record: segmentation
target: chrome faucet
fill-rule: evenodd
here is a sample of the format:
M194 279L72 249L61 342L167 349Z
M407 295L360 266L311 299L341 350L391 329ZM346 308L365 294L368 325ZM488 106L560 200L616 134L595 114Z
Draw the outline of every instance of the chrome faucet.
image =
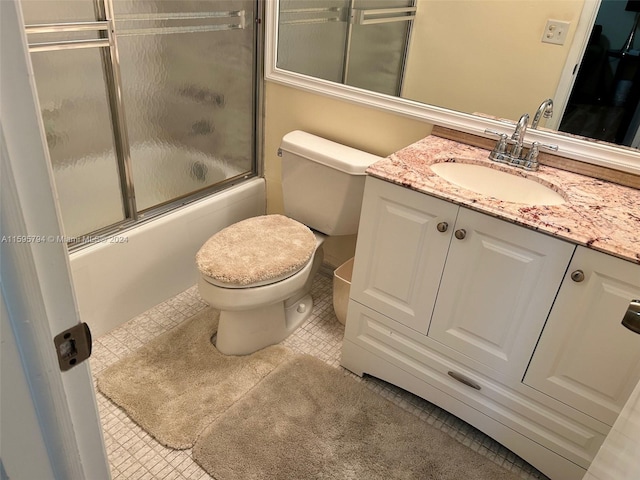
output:
M528 153L524 154L523 152L525 136L528 127L529 115L526 113L520 117L510 138L507 134L498 132L491 130L485 130L485 132L500 137L495 147L489 154L489 158L494 161L525 169L529 171L536 171L539 166L538 157L539 151L542 147L547 150L558 151L558 145L549 145L538 142L533 142L529 148ZM541 107L539 110L540 115L544 115L545 110ZM542 103L546 105L548 101L552 106L552 102L550 99Z
M515 159L520 159L523 147L524 138L526 133L527 128L529 119L529 114L525 113L520 118L516 125L515 129L511 137L512 143L512 149L510 154L512 161Z
M551 118L553 114L553 100L549 98L541 103L537 111L531 124L531 129L536 129L541 118L542 117L547 118Z

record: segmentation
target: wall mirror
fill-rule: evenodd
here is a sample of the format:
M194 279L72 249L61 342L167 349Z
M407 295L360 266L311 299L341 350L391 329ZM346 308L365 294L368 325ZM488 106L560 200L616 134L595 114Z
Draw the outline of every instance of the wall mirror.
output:
M543 100L553 98L554 117L541 120L539 130L529 130L529 140L557 144L564 156L640 175L640 152L632 146L640 121L635 113L640 95L640 69L634 64L640 53L633 44L639 17L633 1L619 0L394 0L276 0L267 2L266 79L386 110L475 134L482 134L488 128L509 132L508 118L513 124L523 112L533 116ZM603 34L600 19L606 9L620 11L612 33ZM621 78L615 78L617 68L624 60L632 63ZM595 69L594 65L605 66L609 77L600 73L596 80L589 76ZM618 129L623 116L627 126ZM594 58L600 63L581 63ZM636 92L635 74L639 77Z

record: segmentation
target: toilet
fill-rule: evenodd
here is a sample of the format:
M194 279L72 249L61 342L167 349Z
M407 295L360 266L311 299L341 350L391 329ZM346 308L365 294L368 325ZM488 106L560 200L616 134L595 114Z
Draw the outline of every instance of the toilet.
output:
M293 131L283 137L278 154L282 159L282 184L285 215L274 214L255 217L238 222L213 235L197 252L196 261L200 274L198 285L200 296L221 314L214 344L221 353L229 355L246 355L284 340L310 316L313 304L310 292L313 279L323 261L322 245L326 236L350 235L357 233L363 194L366 168L381 158L302 131Z

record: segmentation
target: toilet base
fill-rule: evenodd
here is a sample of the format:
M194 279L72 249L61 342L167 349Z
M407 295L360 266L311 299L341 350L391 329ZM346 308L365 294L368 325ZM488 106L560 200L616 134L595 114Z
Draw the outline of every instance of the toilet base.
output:
M281 342L303 323L311 314L313 307L313 301L310 294L306 294L295 301L290 300L278 302L255 309L238 311L221 311L215 345L220 352L227 355L246 355L271 345Z

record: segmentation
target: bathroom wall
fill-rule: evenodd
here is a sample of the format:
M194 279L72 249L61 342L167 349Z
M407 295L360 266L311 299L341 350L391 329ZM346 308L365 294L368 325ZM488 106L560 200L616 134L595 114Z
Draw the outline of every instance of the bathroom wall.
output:
M384 112L273 83L267 81L265 91L265 176L267 184L267 213L281 213L283 208L281 184L281 163L277 153L281 138L291 130L301 130L381 156L385 156L430 134L432 126L424 122L411 119L396 114ZM354 254L355 237L332 237L325 245L325 263L337 267Z
M529 103L531 109L535 109L543 98L554 97L566 60L584 3L583 0L558 1L554 0L522 0L517 2L462 0L451 2L436 0L418 0L418 7L409 50L403 97L460 111L496 114L504 118L518 118L521 114L521 105ZM571 25L564 45L543 43L541 39L548 19L570 21ZM513 102L513 92L517 92L518 102ZM495 94L501 91L506 92L503 96ZM515 91L513 84L520 86Z

